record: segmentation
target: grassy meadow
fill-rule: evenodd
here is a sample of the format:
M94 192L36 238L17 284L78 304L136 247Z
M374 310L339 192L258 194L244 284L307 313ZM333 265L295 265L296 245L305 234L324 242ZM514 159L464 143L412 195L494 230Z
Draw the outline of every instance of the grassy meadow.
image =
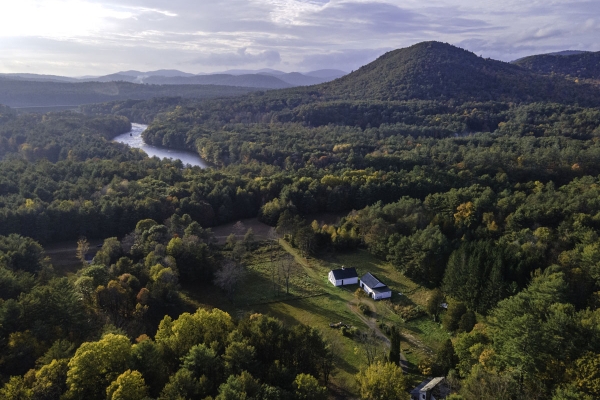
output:
M376 258L364 250L305 258L287 242L281 239L275 244L260 240L252 251L247 252L243 259L246 271L232 298L227 298L223 292L213 286L189 287L184 285L184 292L188 300L196 306L219 307L238 317L251 313L262 313L276 317L288 324L302 323L318 329L334 349L337 369L333 374L330 385L335 392L346 398L354 393L354 375L367 364L362 342L355 337L344 336L339 329L330 328L329 324L341 322L366 333L373 328L379 328L381 324L398 326L412 340L402 340L402 350L408 361L412 378L415 382L419 380L417 365L420 361L430 356L449 335L427 315L405 322L399 314L393 310L395 306L408 307L424 306L431 291L412 282L386 262ZM327 281L328 272L341 266L356 267L360 277L367 272L371 272L393 289L392 301L374 301L368 298L360 300L372 309L371 315L365 317L357 308L358 300L354 294L359 285L335 287ZM282 271L287 264L289 269L289 294L286 288L285 275ZM383 340L378 344L380 355L387 353L388 348Z

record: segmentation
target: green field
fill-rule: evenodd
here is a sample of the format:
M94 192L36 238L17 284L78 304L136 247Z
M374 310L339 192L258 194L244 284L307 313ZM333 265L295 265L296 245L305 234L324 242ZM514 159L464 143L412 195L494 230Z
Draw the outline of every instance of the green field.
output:
M331 328L328 324L341 322L357 328L363 332L369 332L371 328L382 323L399 327L420 343L402 342L402 348L411 366L411 372L415 373L418 362L431 355L431 349L435 350L441 342L450 336L427 316L406 322L393 310L394 305L424 306L430 291L415 284L393 268L389 263L379 260L366 251L358 250L347 253L329 254L315 258L304 258L285 241L280 240L278 245L271 249L266 242L260 242L257 248L247 254L242 261L247 268L243 281L238 287L232 299L227 298L220 290L213 287L185 287L184 293L194 306L218 307L238 318L250 313L262 313L276 317L288 324L302 323L318 329L328 341L337 355L336 364L337 369L331 379L330 386L340 397L347 398L355 394L354 376L366 363L363 346L357 339L343 336L340 330ZM369 299L362 299L373 311L369 319L361 315L356 306L358 301L353 294L359 285L336 288L327 281L328 271L342 266L357 267L359 276L367 272L372 272L392 288L393 294L391 301L376 302ZM289 294L286 290L285 275L281 273L281 265L287 261L293 258L289 282ZM382 340L380 351L381 356L387 352L387 347Z

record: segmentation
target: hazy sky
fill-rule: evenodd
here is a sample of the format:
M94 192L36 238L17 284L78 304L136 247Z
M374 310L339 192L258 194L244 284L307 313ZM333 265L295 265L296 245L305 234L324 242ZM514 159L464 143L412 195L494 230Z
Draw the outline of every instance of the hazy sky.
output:
M373 60L384 52L427 40L448 42L483 56L508 61L527 55L570 49L600 51L600 7L597 0L329 0L123 0L115 1L85 0L4 0L0 17L0 72L25 72L68 75L97 75L132 69L145 71L166 68L196 73L233 69L254 69L267 67L287 71L306 71L325 68L336 68L350 71Z

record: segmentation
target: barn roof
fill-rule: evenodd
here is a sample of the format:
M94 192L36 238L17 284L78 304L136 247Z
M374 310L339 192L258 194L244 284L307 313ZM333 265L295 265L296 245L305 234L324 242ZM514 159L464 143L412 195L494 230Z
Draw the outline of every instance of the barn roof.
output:
M333 275L336 281L337 280L341 280L345 279L358 278L357 270L353 267L347 268L343 267L340 269L332 270Z
M361 279L361 283L362 282L367 286L372 289L373 289L378 285L382 284L381 285L385 286L386 285L382 282L372 274L369 272L370 273L366 273Z

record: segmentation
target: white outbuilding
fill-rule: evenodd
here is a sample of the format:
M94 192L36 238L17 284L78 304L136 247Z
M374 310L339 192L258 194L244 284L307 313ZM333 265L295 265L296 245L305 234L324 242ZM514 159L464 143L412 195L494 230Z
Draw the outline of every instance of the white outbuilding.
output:
M356 269L353 267L349 268L343 267L341 269L331 270L328 276L329 281L335 286L341 286L354 284L358 284L358 275Z
M390 288L373 275L371 273L367 273L361 278L360 282L360 286L367 294L367 295L375 300L378 300L392 297L392 292Z

